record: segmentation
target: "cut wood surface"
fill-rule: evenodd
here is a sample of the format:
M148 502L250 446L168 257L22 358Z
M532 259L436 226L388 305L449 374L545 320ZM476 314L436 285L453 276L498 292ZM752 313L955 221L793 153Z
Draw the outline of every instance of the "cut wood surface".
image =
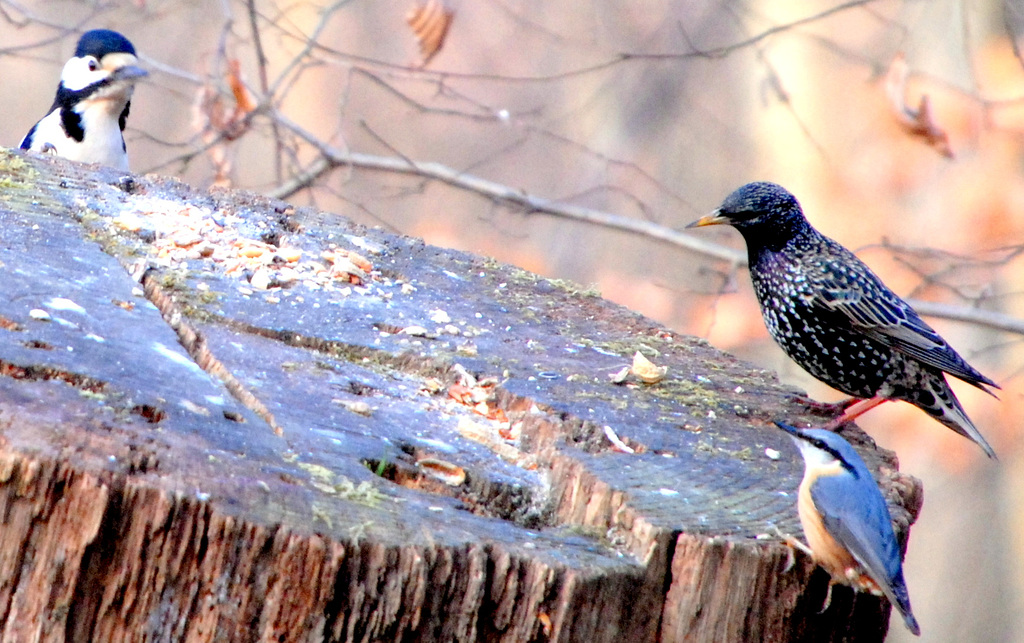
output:
M4 641L697 641L880 640L887 628L889 607L880 599L839 588L823 613L827 576L800 552L791 571L776 530L802 537L794 506L803 462L774 419L807 426L824 422L770 374L574 286L493 261L244 192L201 191L162 177L137 176L0 151L0 632ZM853 427L845 431L876 471L904 539L922 501L919 482L897 472L894 458ZM612 380L639 351L668 372L657 384Z

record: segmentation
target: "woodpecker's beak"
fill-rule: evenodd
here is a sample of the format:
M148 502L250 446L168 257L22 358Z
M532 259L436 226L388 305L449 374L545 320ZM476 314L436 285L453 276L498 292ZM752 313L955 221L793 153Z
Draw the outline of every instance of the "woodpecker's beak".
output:
M125 52L115 52L103 56L101 63L104 69L109 72L109 82L114 83L120 83L122 82L133 83L138 79L148 75L148 72L141 68L138 64L138 59L135 55Z
M115 82L129 81L133 82L138 79L149 75L147 71L135 65L129 65L116 69L109 77Z
M729 224L730 222L729 218L720 214L720 210L716 209L712 213L697 220L686 226L686 229L707 226Z

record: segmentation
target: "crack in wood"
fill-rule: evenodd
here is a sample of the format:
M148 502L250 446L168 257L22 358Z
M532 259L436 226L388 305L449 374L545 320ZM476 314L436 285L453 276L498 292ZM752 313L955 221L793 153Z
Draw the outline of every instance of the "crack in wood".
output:
M20 365L4 360L0 360L0 376L9 377L16 380L37 381L59 381L85 393L96 396L114 397L114 392L108 383L92 377L46 365ZM127 408L128 412L138 416L152 424L159 424L168 414L158 406L151 404L136 404Z
M19 380L40 381L54 380L63 382L77 389L94 394L104 394L108 389L108 384L100 380L77 373L45 365L20 365L0 359L0 376L8 377Z
M528 529L538 529L556 525L548 501L539 497L534 488L518 483L506 483L489 478L484 472L467 471L464 482L454 486L430 475L416 466L433 453L414 447L410 455L391 462L369 459L363 461L366 467L380 477L407 488L427 493L455 498L461 502L461 508L476 515L501 519Z
M572 457L561 454L555 447L557 442L564 441L588 453L595 454L615 451L598 424L539 405L533 400L494 386L493 397L497 406L507 413L511 422L522 423L521 448L531 453L544 454L545 461L539 464L551 472L552 493L543 500L534 494L508 487L469 471L469 480L478 479L480 487L471 491L456 489L443 484L430 482L413 469L403 472L393 465L385 470L393 482L425 492L459 498L470 512L504 519L521 526L531 527L562 525L599 528L603 532L621 527L623 512L633 513L624 502L624 494L607 489L603 492L594 489L604 484ZM406 353L395 355L388 351L305 335L289 330L270 329L235 320L212 319L237 331L253 334L292 346L313 350L357 363L367 359L413 375L438 377L449 382L457 380L465 369L459 364L440 362L428 356ZM648 550L650 541L634 542L632 537L624 537L622 544L628 542L631 549ZM594 505L593 498L607 498L614 495L619 499L617 503ZM434 455L413 446L408 452L412 457ZM373 472L380 463L374 461L367 467ZM540 411L542 415L531 414L531 408Z
M186 319L185 315L158 282L155 269L147 268L141 275L140 282L146 297L159 311L165 322L175 331L182 346L198 366L211 375L220 380L233 397L267 423L276 435L283 436L283 429L263 402L246 388L210 351L204 338Z

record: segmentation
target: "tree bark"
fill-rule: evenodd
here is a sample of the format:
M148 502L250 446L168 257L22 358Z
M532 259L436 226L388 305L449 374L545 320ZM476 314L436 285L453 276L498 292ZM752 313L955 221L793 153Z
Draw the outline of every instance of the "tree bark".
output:
M161 177L124 176L112 170L7 152L0 154L0 438L0 632L4 641L702 641L879 640L887 629L889 606L880 599L836 588L830 608L820 614L828 578L803 556L786 572L787 550L773 530L801 536L794 503L803 463L773 419L810 425L824 422L767 373L565 282L547 280L508 265L352 223L343 217L235 191L202 192ZM920 484L898 473L895 460L854 428L847 431L878 475L904 540L920 507ZM669 371L658 383L611 379L638 351Z

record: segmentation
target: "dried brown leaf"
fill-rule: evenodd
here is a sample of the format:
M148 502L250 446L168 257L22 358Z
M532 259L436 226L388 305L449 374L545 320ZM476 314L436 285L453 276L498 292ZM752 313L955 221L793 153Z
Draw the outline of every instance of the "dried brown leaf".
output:
M929 95L922 95L917 109L911 108L906 101L906 86L909 74L909 68L903 54L899 54L890 65L886 80L886 93L900 125L911 135L923 138L925 142L936 149L939 153L948 158L953 158L953 152L949 142L948 134L935 122L931 109Z
M254 111L256 107L255 103L245 86L242 80L241 75L240 63L238 59L231 59L228 64L227 81L234 97L236 105L235 114L233 115L236 120Z
M454 17L454 11L446 6L443 0L427 0L418 5L409 12L406 19L409 25L419 42L422 59L420 65L425 67L442 47Z

